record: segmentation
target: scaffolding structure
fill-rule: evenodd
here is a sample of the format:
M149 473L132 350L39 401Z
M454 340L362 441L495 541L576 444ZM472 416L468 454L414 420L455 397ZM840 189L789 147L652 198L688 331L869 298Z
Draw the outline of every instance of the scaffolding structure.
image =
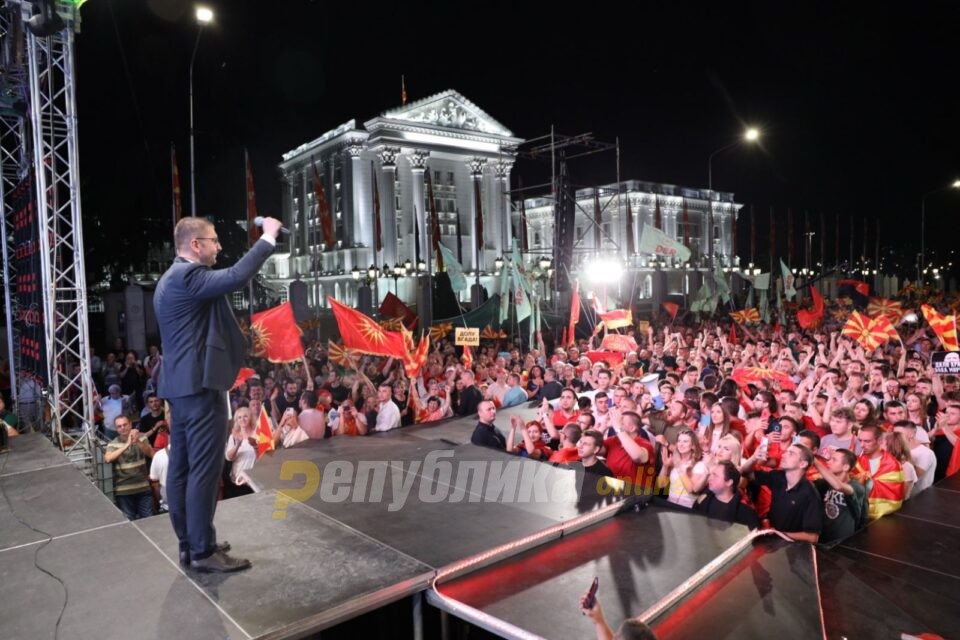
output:
M8 162L12 179L12 167L17 162L17 181L32 165L39 226L39 243L46 354L47 388L43 390L51 438L68 456L96 480L98 467L95 463L94 394L89 352L88 311L79 184L74 54L74 30L79 20L76 5L60 2L56 9L66 25L51 36L36 36L22 25L35 12L31 2L6 0L3 39L10 41L4 50L26 49L26 74L19 68L14 70L28 100L28 116L15 127L2 126L4 192L8 192ZM11 211L9 203L4 201L5 229ZM7 66L2 73L9 74L12 69Z

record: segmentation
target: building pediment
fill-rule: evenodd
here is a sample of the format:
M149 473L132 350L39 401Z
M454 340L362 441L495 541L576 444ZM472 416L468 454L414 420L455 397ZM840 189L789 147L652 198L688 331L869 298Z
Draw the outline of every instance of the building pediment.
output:
M471 131L508 137L512 137L513 133L490 116L479 107L454 90L449 90L383 113L383 118L459 130Z

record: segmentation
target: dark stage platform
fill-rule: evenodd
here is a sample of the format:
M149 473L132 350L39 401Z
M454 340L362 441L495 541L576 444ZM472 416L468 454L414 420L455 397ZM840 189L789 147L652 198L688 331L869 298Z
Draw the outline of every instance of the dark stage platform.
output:
M313 441L260 460L251 474L260 492L220 503L216 519L219 535L253 563L252 570L227 576L186 574L177 565L175 540L166 515L130 523L67 459L38 434L12 439L12 451L0 457L0 482L7 497L0 504L0 638L51 637L65 597L59 582L34 568L34 559L65 582L69 596L60 630L60 638L305 638L339 624L393 613L392 623L367 637L435 637L439 623L435 609L420 607L422 594L440 609L508 637L581 638L592 635L591 625L578 613L577 600L595 576L600 576L600 599L613 626L628 616L644 615L662 637L823 637L816 577L823 592L827 637L898 637L900 632L934 631L948 638L960 636L960 539L957 535L960 495L954 478L916 497L896 515L885 518L834 549L816 549L767 536L754 540L743 527L714 522L634 497L616 496L577 469L562 469L467 444L474 418L372 436ZM336 628L331 637L358 637ZM424 612L429 614L430 631L424 634Z

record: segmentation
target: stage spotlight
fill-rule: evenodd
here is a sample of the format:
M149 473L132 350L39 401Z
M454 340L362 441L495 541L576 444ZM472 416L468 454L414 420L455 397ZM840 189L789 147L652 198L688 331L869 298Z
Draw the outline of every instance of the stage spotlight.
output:
M64 20L56 13L56 4L55 0L41 0L33 5L35 13L27 22L27 27L34 36L41 37L46 37L51 36L65 28Z
M604 284L611 284L619 282L622 275L623 269L622 265L616 260L606 259L601 258L589 262L585 265L584 269L587 279L595 283Z

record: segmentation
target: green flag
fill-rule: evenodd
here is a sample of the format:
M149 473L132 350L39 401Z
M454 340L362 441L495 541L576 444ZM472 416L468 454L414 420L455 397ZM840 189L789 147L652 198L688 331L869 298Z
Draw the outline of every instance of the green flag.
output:
M794 287L795 278L790 269L781 258L781 268L783 284L783 291L784 295L788 301L792 300L796 294L796 291Z
M517 241L515 238L512 245L512 251L513 263L520 275L519 284L529 297L532 293L529 280L518 246Z
M508 320L509 316L510 294L509 295L510 277L510 272L506 264L501 270L499 295L500 293L500 298L499 321L501 326Z
M533 302L532 311L530 318L530 327L529 348L532 349L536 347L536 340L535 336L540 327L540 309L539 296L535 294L531 297Z
M699 313L707 310L711 296L709 286L705 279L701 285L696 297L691 304L690 310L695 313Z
M716 287L717 296L723 299L724 303L729 303L731 299L731 293L730 288L719 262L718 261L715 265L713 274Z
M749 309L754 307L754 288L752 285L749 289L747 297L744 304L744 309Z
M453 291L457 292L466 290L468 287L466 278L461 266L452 252L445 246L445 245L441 244L439 247L442 254L447 273L449 277Z
M770 316L768 294L768 289L761 289L760 292L759 311L764 323L770 323Z
M525 289L522 285L522 277L518 270L517 263L512 263L513 281L513 287L515 294L513 302L516 307L517 321L519 322L525 319L531 315L531 306L529 298Z

